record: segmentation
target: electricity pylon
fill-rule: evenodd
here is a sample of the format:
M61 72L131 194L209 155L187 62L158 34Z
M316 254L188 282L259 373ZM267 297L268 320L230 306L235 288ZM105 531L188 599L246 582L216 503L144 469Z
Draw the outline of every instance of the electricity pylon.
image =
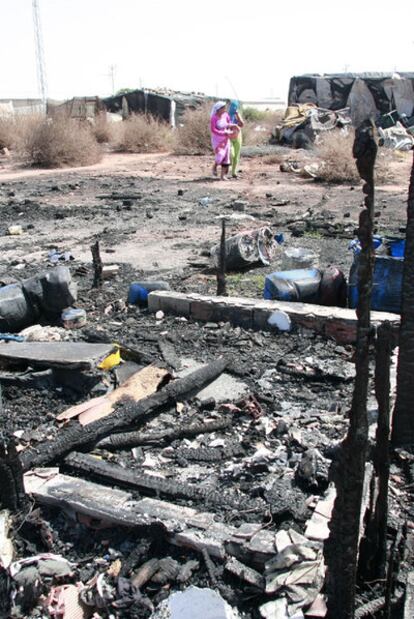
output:
M47 87L46 72L44 52L40 16L38 0L32 0L34 29L35 39L36 55L37 71L39 92L41 96L42 101L46 106L47 100Z

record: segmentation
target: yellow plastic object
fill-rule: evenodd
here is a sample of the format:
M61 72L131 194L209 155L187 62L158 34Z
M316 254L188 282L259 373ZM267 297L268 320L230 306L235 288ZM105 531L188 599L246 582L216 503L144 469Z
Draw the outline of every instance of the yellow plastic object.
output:
M99 369L106 371L108 371L117 366L121 363L121 360L120 349L117 345L117 348L115 352L107 356L98 366Z

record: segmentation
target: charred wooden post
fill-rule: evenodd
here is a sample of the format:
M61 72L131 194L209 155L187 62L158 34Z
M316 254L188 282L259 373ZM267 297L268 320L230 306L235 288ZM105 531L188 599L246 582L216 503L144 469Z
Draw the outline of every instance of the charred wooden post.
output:
M32 447L24 451L21 455L22 466L25 471L37 466L43 466L50 463L74 450L94 446L99 440L116 432L146 421L150 414L154 414L164 406L173 403L184 396L200 389L214 380L224 371L230 361L221 358L209 364L176 381L170 383L158 392L135 403L125 403L116 410L112 414L83 426L76 421L70 423L65 427L52 439L39 443L36 448Z
M217 271L217 296L227 296L226 281L226 221L224 217L222 220L222 226L220 244L220 249L218 266Z
M129 447L135 447L143 445L159 445L171 442L179 438L187 438L196 436L200 434L213 432L225 429L231 426L231 419L229 418L220 419L209 422L186 425L157 432L146 433L137 431L115 434L109 436L98 443L97 447L109 450L118 449Z
M24 507L26 500L23 479L23 470L16 448L15 443L13 438L7 439L3 438L0 442L0 508L4 509L8 509L12 512L16 512L20 510Z
M98 240L91 246L91 250L93 262L94 274L93 287L97 288L102 286L103 278L103 266L101 257L100 252L99 242Z
M398 528L390 550L385 587L385 607L383 613L383 619L390 619L392 610L393 600L393 592L395 583L397 579L400 565L402 561L405 541L407 533L406 526L404 525Z
M223 509L248 509L253 510L263 507L258 500L254 500L229 492L220 492L201 486L174 480L165 479L159 476L145 474L135 470L125 469L119 465L108 462L84 453L72 452L64 459L64 466L81 477L106 482L110 484L137 490L144 495L170 499L184 498L194 501L202 502L206 505L215 505Z
M368 443L367 401L369 374L370 312L373 266L375 257L373 247L374 183L374 167L377 151L377 147L373 134L373 127L371 121L365 121L356 131L353 153L360 176L365 182L363 187L365 208L360 212L358 235L361 247L358 288L359 292L357 337L355 361L356 375L350 415L350 423L348 432L342 447L336 484L337 494L330 525L330 536L325 546L325 550L328 569L327 591L328 595L328 619L353 619L354 613L361 504L362 499Z
M414 407L412 395L412 390L414 382L414 156L411 174L407 207L407 216L406 239L402 291L402 304L397 377L397 394L392 423L392 442L394 446L414 446Z
M375 390L378 406L378 422L376 434L376 444L374 454L374 462L375 472L378 482L378 495L373 516L367 536L371 544L371 555L368 560L370 577L374 578L385 578L386 566L388 507L388 488L390 464L390 370L393 345L393 336L390 323L386 322L378 328L376 347Z

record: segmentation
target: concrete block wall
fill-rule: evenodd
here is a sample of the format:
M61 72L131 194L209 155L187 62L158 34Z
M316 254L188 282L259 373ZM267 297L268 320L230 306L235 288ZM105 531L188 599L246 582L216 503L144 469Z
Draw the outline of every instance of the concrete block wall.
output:
M268 320L275 311L283 311L289 315L293 325L305 327L332 338L341 343L353 343L356 339L357 320L355 310L342 308L321 306L310 304L260 300L251 298L206 296L194 293L186 294L173 291L153 291L148 298L148 307L150 311L155 312L161 310L168 314L182 316L203 322L229 322L235 326L240 326L247 329L264 330L269 330ZM374 328L387 319L398 330L400 319L399 315L382 312L372 312L372 323Z

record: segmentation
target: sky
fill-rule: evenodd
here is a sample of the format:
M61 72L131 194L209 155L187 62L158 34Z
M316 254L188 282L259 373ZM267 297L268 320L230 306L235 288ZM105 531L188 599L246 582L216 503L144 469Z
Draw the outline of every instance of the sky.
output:
M112 94L112 66L115 88L164 87L188 92L195 91L221 97L234 97L245 100L279 97L286 101L290 76L306 73L381 71L414 71L414 0L399 0L397 11L388 0L349 0L345 2L322 0L316 3L310 0L239 0L235 2L196 0L39 0L49 98L60 99L88 95L106 96ZM31 0L0 0L0 98L39 97Z

